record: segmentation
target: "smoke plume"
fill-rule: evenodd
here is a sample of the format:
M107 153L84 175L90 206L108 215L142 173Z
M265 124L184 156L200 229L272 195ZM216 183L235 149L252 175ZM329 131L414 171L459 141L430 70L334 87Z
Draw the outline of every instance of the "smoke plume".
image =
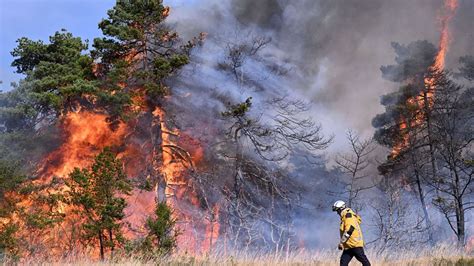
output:
M253 1L247 0L223 0L189 1L171 0L165 3L174 8L170 19L185 39L194 36L200 32L209 34L203 49L211 56L217 55L209 49L217 47L225 48L226 43L244 39L252 34L271 37L272 41L262 52L263 56L286 65L288 72L283 81L277 83L277 90L298 94L312 101L314 106L312 116L323 124L325 131L336 135L334 148L340 148L346 129L351 128L358 130L363 136L371 136L373 132L370 122L373 116L382 110L379 100L380 96L395 89L396 85L383 79L379 70L380 66L392 63L395 55L390 44L393 41L404 44L418 40L427 40L437 45L439 34L439 25L438 20L443 2L439 0L431 1L382 1L376 0L362 1L320 1L308 0L300 1L278 0ZM464 0L459 3L459 11L451 24L452 34L451 46L447 56L447 68L455 68L460 56L474 53L474 36L469 28L472 23L473 1ZM222 87L220 77L210 75L200 77L212 87ZM251 64L245 72L262 70ZM274 76L265 76L269 73L253 73L271 80ZM213 65L205 65L212 69Z

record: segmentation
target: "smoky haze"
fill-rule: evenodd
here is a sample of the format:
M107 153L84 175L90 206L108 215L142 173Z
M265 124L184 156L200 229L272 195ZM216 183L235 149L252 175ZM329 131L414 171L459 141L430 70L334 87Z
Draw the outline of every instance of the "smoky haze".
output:
M390 44L393 41L405 44L418 40L427 40L437 45L439 34L439 24L438 20L443 4L443 0L404 0L392 1L370 0L361 1L353 0L316 1L312 0L291 1L287 0L220 0L190 1L170 0L164 2L173 8L169 19L186 40L200 32L206 32L210 41L224 33L239 32L259 34L271 37L272 41L263 53L289 65L289 74L286 78L287 90L309 99L313 102L313 117L322 123L326 133L335 133L335 140L332 149L340 149L347 129L352 128L360 132L362 136L372 136L371 119L383 110L379 102L380 96L395 89L397 85L383 79L379 69L381 65L393 64L395 56ZM457 12L450 26L452 39L447 58L447 68L456 68L459 56L474 54L473 44L474 40L472 14L474 10L474 1L460 0ZM235 38L239 39L239 34L235 33Z
M204 117L200 120L194 115L188 124L216 124L216 116L226 108L216 95L224 95L235 102L243 102L249 95L253 97L252 111L277 93L311 101L310 117L322 124L325 135L334 134L335 138L328 150L329 157L333 159L336 152L347 151L346 132L348 128L354 129L364 138L373 136L374 131L371 122L375 115L385 111L379 101L381 96L397 89L399 84L383 79L380 66L395 64L395 53L390 43L395 42L405 45L418 40L427 40L437 47L443 6L443 0L399 0L395 1L371 0L333 0L329 1L307 0L292 1L288 0L169 0L164 3L171 6L171 14L167 21L174 27L184 40L190 39L204 31L207 36L202 46L194 50L190 65L186 66L177 84L173 84L174 101L184 109ZM304 243L320 247L333 247L338 243L329 241L320 241L330 239L336 241L338 217L327 210L336 197L328 195L328 188L334 188L331 176L341 175L329 169L333 165L330 159L327 168L314 168L303 160L294 159L292 177L302 190L302 207L296 210L293 217L298 238ZM451 41L446 60L448 69L456 69L460 56L474 54L474 36L472 31L474 7L474 1L461 0L455 16L450 23ZM252 58L246 58L238 71L252 84L240 84L233 75L226 73L218 65L227 58L226 49L239 44L248 42L255 36L271 37L271 41ZM373 240L370 207L360 213L366 219L363 225L368 241ZM380 149L375 152L370 175L373 179L377 178L376 164L387 155ZM367 202L378 195L374 192L367 194ZM415 217L418 210L414 207L410 215ZM199 132L201 142L207 134ZM435 215L433 223L440 222ZM180 97L189 93L193 97ZM179 120L186 121L186 115ZM407 202L412 198L407 195ZM267 113L273 110L265 109Z

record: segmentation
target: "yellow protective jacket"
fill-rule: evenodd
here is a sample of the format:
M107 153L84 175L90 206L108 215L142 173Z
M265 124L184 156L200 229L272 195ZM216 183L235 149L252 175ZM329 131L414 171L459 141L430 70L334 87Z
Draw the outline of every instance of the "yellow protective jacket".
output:
M358 247L363 247L364 243L361 228L360 230L361 218L354 211L349 208L345 208L341 213L341 220L340 229L341 241L344 249L348 249Z

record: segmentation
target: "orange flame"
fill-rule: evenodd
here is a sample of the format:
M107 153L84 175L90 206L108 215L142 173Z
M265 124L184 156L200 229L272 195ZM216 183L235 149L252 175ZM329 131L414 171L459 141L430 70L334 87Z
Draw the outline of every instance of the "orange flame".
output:
M431 72L439 72L444 70L445 66L445 60L449 45L450 40L449 23L453 17L458 6L457 0L445 0L444 5L444 15L441 16L440 21L441 27L440 31L439 48L433 64L427 69ZM422 111L425 106L425 97L427 100L428 108L432 107L435 90L435 80L431 77L426 77L424 80L425 87L427 91L426 95L420 94L414 98L409 98L405 104L416 105L418 109L418 111L414 118L410 123L410 127L413 128L422 124L424 119L424 115ZM400 153L402 151L409 146L409 137L407 133L407 122L405 117L399 117L399 130L402 136L402 140L395 144L390 155L391 158L396 158Z
M60 128L63 139L62 143L57 149L52 152L41 162L37 172L38 178L31 182L37 186L47 185L56 177L60 179L65 177L72 172L75 167L82 168L89 167L93 162L94 157L99 153L107 146L113 146L120 145L127 132L125 124L118 125L115 130L111 129L110 125L106 120L107 116L103 114L85 111L67 113L60 121ZM12 215L12 221L18 222L21 226L18 236L28 241L30 245L43 248L42 253L52 255L63 255L67 251L79 251L78 239L75 233L81 219L74 214L69 207L62 203L53 210L62 214L66 214L66 216L59 226L47 228L45 232L33 232L27 229L27 225L23 221L18 215ZM56 194L65 191L66 187L61 185L52 187L47 186L46 190L41 190L37 191L31 196L22 196L18 198L19 200L18 206L27 211L43 211L48 212L53 211L46 207L37 203L33 198ZM99 254L92 253L91 255L95 257Z
M115 146L119 151L117 157L123 161L126 174L131 177L136 177L142 174L153 162L154 155L150 138L138 143L130 141L135 126L132 121L126 124L121 123L112 131L105 114L96 113L88 111L80 111L76 113L68 113L61 121L61 128L63 136L63 142L59 148L49 154L40 165L38 172L39 178L33 181L37 184L47 184L54 177L63 178L72 172L75 167L82 168L89 167L92 163L95 156L108 146ZM187 175L203 157L203 150L199 142L192 138L190 134L182 133L168 128L165 122L165 112L157 107L153 114L160 121L161 135L162 162L155 171L163 176L164 188L163 199L172 207L181 234L178 238L178 249L185 251L195 253L209 252L215 244L219 236L219 206L215 205L210 211L210 218L205 218L200 207L200 201ZM145 218L152 215L158 195L158 186L155 191L148 192L136 189L127 198L128 206L125 211L128 227L123 229L125 236L131 239L144 236L145 232L144 224ZM70 238L64 235L65 229L78 223L80 219L72 214L68 207L63 205L59 207L61 213L67 214L69 218L61 224L61 230L37 238L37 242L49 242L54 243L54 248L48 249L52 254L61 255L65 247L71 246ZM140 106L142 98L136 98L134 110L138 112L143 110ZM24 207L35 208L30 200L26 199L21 203ZM65 188L58 188L59 192Z
M68 113L62 122L62 130L66 138L60 148L48 155L42 164L39 171L39 176L44 180L54 176L63 177L73 171L74 167L87 167L92 161L95 156L106 146L119 145L126 133L125 125L120 124L117 130L113 131L110 127L106 120L107 117L103 114L82 111L77 113Z
M158 118L161 123L162 139L162 163L161 172L163 176L164 186L164 199L171 208L175 211L174 215L178 222L178 228L182 233L178 238L178 247L182 250L189 252L208 252L216 242L219 234L219 208L217 204L211 211L211 219L205 221L202 219L198 220L193 211L199 208L200 202L197 193L193 190L191 182L187 178L186 172L194 169L195 165L203 157L203 151L199 144L194 141L189 135L168 128L165 122L165 114L163 110L156 108L152 115ZM198 235L200 228L204 228L205 232L204 239ZM190 152L185 148L190 148ZM159 188L156 188L158 194Z
M105 114L88 111L81 111L74 113L68 113L59 121L63 136L63 142L60 147L48 155L41 163L37 172L39 178L33 182L40 184L46 184L55 177L63 178L72 172L75 167L82 168L89 167L93 162L95 156L108 146L113 146L119 149L117 156L123 161L126 175L130 177L136 177L146 175L147 179L160 179L150 175L161 175L164 189L163 193L159 194L160 187L156 186L156 191L148 192L135 189L127 199L128 206L125 211L128 227L124 229L125 236L133 239L141 236L145 233L144 226L145 218L152 215L157 200L165 200L174 211L181 234L178 238L178 247L189 252L208 252L216 242L219 235L219 206L216 205L209 210L211 214L209 219L203 219L200 200L187 173L190 169L194 170L195 165L200 162L203 157L204 153L199 141L193 139L191 135L167 128L165 114L162 109L156 108L153 113L155 120L149 124L149 107L145 99L144 88L134 87L133 104L126 110L139 117L143 115L146 125L159 128L156 132L161 132L161 136L154 136L155 133L144 133L139 137L134 137L135 129L140 119L132 119L126 123L119 123L116 128L112 130ZM59 248L52 253L61 255L61 233L38 241L55 242ZM133 51L123 57L131 65L143 56ZM92 70L96 76L100 74L100 64L93 64ZM161 37L166 41L174 37L170 32ZM168 17L170 10L168 6L163 11L163 17ZM126 81L117 84L122 90L127 87ZM61 205L61 212L67 215L70 210ZM33 208L32 203L25 199L23 203ZM155 145L154 140L161 138L161 145ZM61 227L66 227L71 224L62 224ZM204 232L204 238L197 235ZM76 218L74 223L81 223ZM154 172L149 172L150 167Z

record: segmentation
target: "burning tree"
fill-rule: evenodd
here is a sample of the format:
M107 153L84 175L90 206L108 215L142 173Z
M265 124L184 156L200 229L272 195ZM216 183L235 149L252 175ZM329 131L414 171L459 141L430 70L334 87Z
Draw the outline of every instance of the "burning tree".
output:
M400 177L413 186L421 205L424 216L425 226L431 230L431 220L427 211L426 192L426 184L423 179L436 175L436 167L431 122L432 116L431 107L424 108L425 103L433 100L427 96L432 89L424 85L424 78L430 73L428 69L433 64L436 53L435 46L425 41L418 41L405 46L393 43L397 56L395 60L398 64L381 68L384 77L392 81L404 83L398 91L383 96L381 103L386 106L386 112L375 117L372 122L373 126L377 128L374 138L381 144L393 149L386 162L379 167L382 174Z
M13 66L27 77L13 91L0 94L0 139L2 160L20 159L28 178L0 165L0 205L11 213L0 212L0 248L24 254L65 255L88 252L87 247L94 247L93 255L104 257L108 250L113 254L122 249L155 255L180 250L194 253L211 252L218 242L226 248L249 249L259 245L277 253L292 250L295 232L292 228L297 216L293 211L302 190L320 191L311 185L325 186L318 180L308 183L313 169L326 173L323 166L308 169L300 162L312 159L329 145L332 138L324 136L321 126L309 117L310 103L299 99L291 90L295 84L282 82L291 69L284 63L293 61L278 55L260 53L272 41L267 36L252 36L225 43L222 56L204 67L199 79L215 80L205 71L222 73L226 82L218 89L192 84L197 80L176 78L183 68L199 56L191 52L201 42L204 35L185 43L166 22L170 9L160 0L118 0L99 25L104 37L96 38L90 51L87 43L64 30L58 31L46 42L21 38L13 52ZM419 198L424 214L425 227L430 229L426 188L430 185L440 193L435 204L445 213L450 223L463 224L465 211L472 207L466 198L471 191L470 153L460 131L467 134L471 128L461 127L451 130L445 121L468 124L468 118L457 119L459 113L465 114L465 107L451 98L438 111L435 92L446 54L447 35L442 35L439 50L427 42L418 42L405 46L394 43L397 65L381 68L385 78L402 83L400 90L382 98L388 112L374 119L377 140L393 150L382 169L387 178L398 175L396 181L408 182ZM347 185L350 205L364 187L355 184L365 178L366 158L371 150L370 143L351 135L349 139L355 157L347 156L338 161L351 180ZM394 187L386 188L389 223L405 215L403 204L396 206L400 193ZM191 93L175 93L180 82L205 92L206 97L196 97ZM472 59L465 56L461 73L470 73ZM20 251L15 245L17 239L27 244ZM380 224L387 222L385 213L380 213ZM193 104L202 100L204 108L197 109ZM462 236L465 229L461 226L454 230ZM464 111L452 113L448 106ZM389 237L394 231L380 233Z
M109 17L100 23L99 27L107 37L94 40L94 49L91 54L101 62L97 64L96 72L106 91L111 91L113 95L125 95L121 99L129 99L129 102L117 102L111 98L114 107L111 113L113 120L120 116L135 116L138 124L153 129L149 132L143 131L138 134L148 134L149 147L152 169L148 169L145 176L155 187L158 194L158 186L156 185L160 178L160 171L163 175L162 186L167 186L167 182L172 176L165 176L166 166L164 161L167 153L173 157L178 156L184 159L182 155L187 153L172 143L167 142L171 137L163 135L174 135L173 130L167 128L165 113L162 109L163 97L171 92L165 80L173 75L184 65L188 63L188 57L189 49L194 45L193 41L182 45L177 34L162 23L169 14L169 8L163 6L160 0L155 1L118 1L115 7L108 12ZM156 195L161 197L160 200L167 200L165 195Z
M464 245L465 237L465 212L470 209L470 203L464 201L472 191L471 179L472 175L472 166L465 162L464 156L468 156L472 139L472 128L469 128L472 111L468 106L472 105L472 94L471 89L456 85L445 69L445 57L449 40L448 22L452 17L457 6L457 1L445 1L445 13L441 21L442 27L438 51L434 54L432 46L424 42L413 43L407 46L393 45L397 52L396 65L381 68L385 77L403 84L399 91L383 97L382 102L386 107L386 112L374 118L373 125L378 128L375 137L380 143L389 146L392 151L386 162L378 168L386 175L396 176L401 174L403 182L412 182L414 189L417 193L424 213L426 227L430 228L431 224L427 209L427 200L426 186L434 187L436 194L433 198L433 204L438 207L447 219L449 225L457 237L459 246ZM463 57L460 61L463 65L460 70L460 74L470 80L470 57Z
M63 30L50 37L50 44L23 38L18 41L18 47L11 53L15 58L13 64L19 73L27 74L21 87L7 94L13 102L3 101L2 105L10 108L2 111L2 130L19 132L24 127L39 135L53 135L56 142L43 158L32 162L37 170L31 182L35 185L34 193L46 203L56 205L37 209L45 210L49 208L70 222L73 215L70 206L56 206L63 190L61 181L77 167L87 169L95 156L106 146L113 146L125 166L124 173L142 183L150 183L156 190L150 193L134 188L126 201L139 197L144 200L123 210L133 229L125 234L131 237L144 236L139 229L141 220L135 216L146 216L152 214L156 200L171 202L176 200L170 186L180 178L186 183L184 173L187 166L174 158L181 158L183 162L192 160L187 153L171 140L180 133L169 129L161 106L170 91L166 79L175 74L177 70L188 62L188 53L194 42L182 43L176 33L163 24L170 11L158 0L148 1L119 1L108 13L109 17L98 24L106 37L94 40L94 48L89 55L86 42ZM53 240L56 234L42 234L37 241L73 247L73 237ZM112 233L116 236L104 236L96 230L97 235L114 246L114 240L120 230ZM94 177L88 173L75 171L71 177L78 180L85 176ZM21 203L38 205L42 204L26 197ZM114 219L120 217L120 210L126 206L117 203L115 207L119 213L115 213ZM72 225L68 222L54 220L66 227ZM116 229L111 223L106 229L110 232ZM13 97L21 93L22 98L18 100ZM15 119L15 115L22 118L22 123ZM63 227L48 224L58 230ZM164 192L158 187L165 187Z
M211 62L206 62L206 66L213 64L216 78L206 78L208 73L196 73L196 64L209 58L199 58L200 53L194 54L190 65L186 67L182 77L175 81L180 93L168 107L175 116L174 121L179 128L199 140L202 148L202 157L191 174L193 178L191 184L196 192L202 208L206 210L201 219L208 221L210 225L206 231L207 243L217 242L225 253L237 250L247 250L257 246L276 253L296 248L293 211L298 203L300 186L293 182L295 175L290 166L297 161L296 157L309 159L328 146L332 138L324 136L321 126L310 117L310 103L298 98L285 88L277 90L267 85L265 72L277 73L283 79L286 72L282 71L283 67L272 58L265 58L263 52L270 39L245 32L248 36L238 40L224 39L224 45L216 47ZM216 88L210 87L207 81L213 82L222 78L226 80ZM262 67L262 72L254 70L255 63ZM205 45L197 49L207 49Z

